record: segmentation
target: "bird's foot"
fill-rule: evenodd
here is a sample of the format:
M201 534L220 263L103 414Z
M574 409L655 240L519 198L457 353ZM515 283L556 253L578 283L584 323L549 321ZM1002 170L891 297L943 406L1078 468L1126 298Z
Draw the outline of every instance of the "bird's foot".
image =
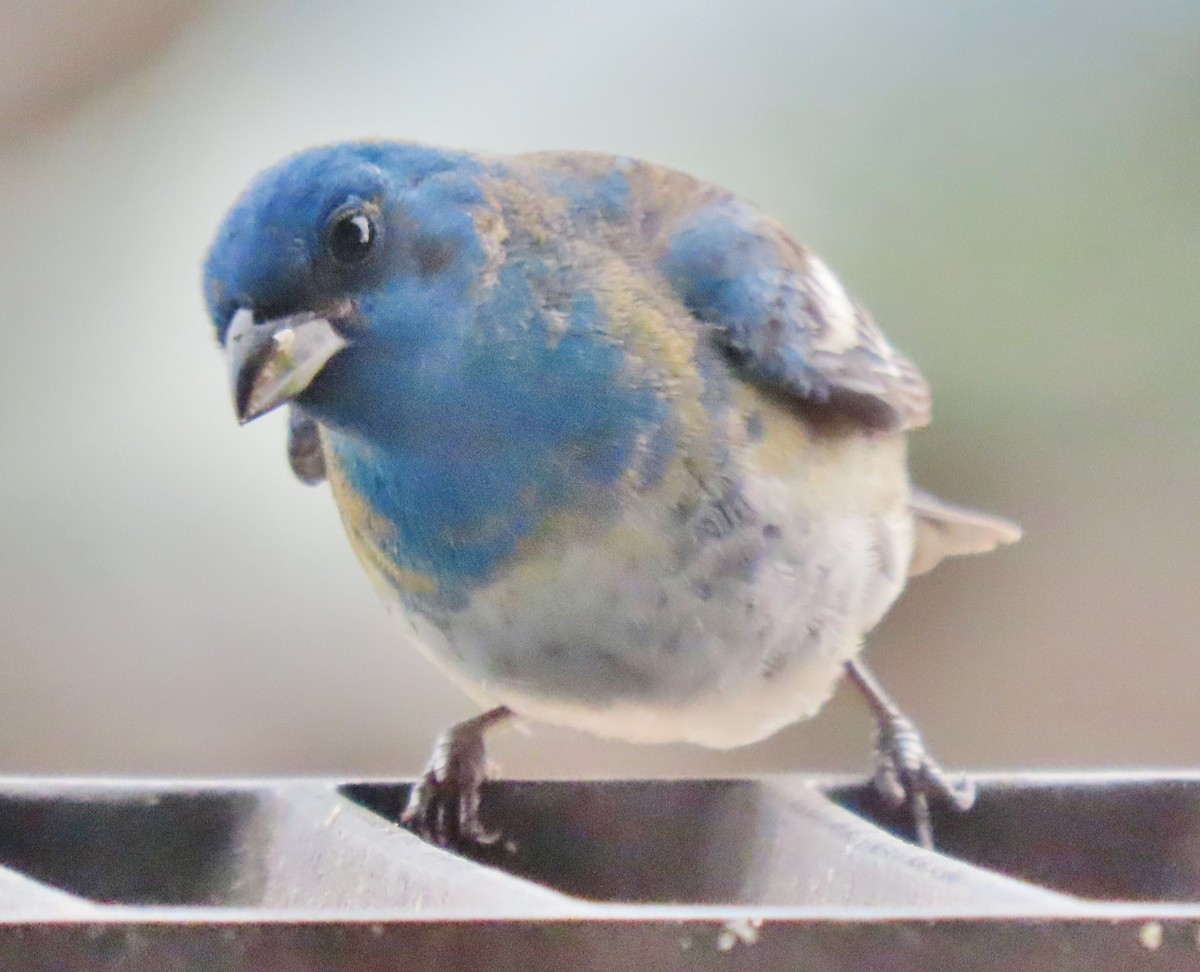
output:
M890 712L880 718L875 740L877 766L872 785L885 801L894 808L907 806L912 816L918 842L925 849L933 849L933 837L929 801L935 798L943 800L961 812L969 811L975 800L974 784L966 778L951 778L930 755L919 732L911 721L898 712Z
M423 775L413 786L405 809L400 818L400 823L427 841L441 847L494 843L500 835L486 829L480 818L481 788L488 774L485 734L488 730L512 715L507 708L501 707L452 726L438 737Z
M884 801L895 809L907 806L912 817L918 843L925 849L934 849L930 809L930 798L942 799L959 811L968 811L975 801L975 786L965 778L951 779L931 756L917 728L899 709L875 677L860 659L846 662L846 673L865 698L876 719L875 749L877 765L872 784Z

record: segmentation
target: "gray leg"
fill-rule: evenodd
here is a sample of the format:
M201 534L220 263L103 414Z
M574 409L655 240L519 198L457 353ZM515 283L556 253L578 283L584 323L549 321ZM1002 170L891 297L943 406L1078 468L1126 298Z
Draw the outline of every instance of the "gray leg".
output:
M900 710L868 668L861 661L853 660L846 663L846 674L862 694L876 719L876 745L877 768L873 782L876 789L887 802L897 807L907 804L912 814L919 844L926 849L934 849L929 806L930 795L940 796L962 812L972 807L975 796L974 786L966 779L951 781L942 769L930 756L916 727Z
M400 822L424 839L441 847L465 843L493 843L499 836L485 830L479 818L481 786L487 775L485 735L491 729L515 716L509 708L501 706L452 726L438 737L423 776L413 787Z

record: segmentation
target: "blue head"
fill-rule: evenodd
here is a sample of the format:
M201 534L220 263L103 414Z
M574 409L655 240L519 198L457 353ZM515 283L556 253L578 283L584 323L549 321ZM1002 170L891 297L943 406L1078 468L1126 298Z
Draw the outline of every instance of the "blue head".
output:
M527 231L529 187L507 197L515 178L505 165L465 154L392 143L357 143L311 150L287 160L255 179L229 213L206 260L205 289L210 315L231 360L237 408L243 422L285 401L297 402L325 428L327 459L389 531L375 542L399 567L431 576L448 605L515 555L519 544L555 512L582 504L600 511L648 440L667 449L670 412L653 380L636 377L610 327L603 283L579 260L577 242Z
M393 278L398 271L428 278L433 269L446 269L447 243L463 239L444 219L453 209L439 203L466 201L475 191L468 177L478 167L465 156L406 144L365 142L336 145L302 152L261 173L246 189L225 218L206 260L204 285L208 309L221 341L236 309L251 308L261 320L334 306L348 299L360 298ZM436 178L432 192L426 184Z
M243 367L237 404L240 418L246 420L291 397L318 398L309 386L266 389L263 384L281 365L266 366L271 353L280 350L269 342L278 329L265 323L289 320L288 332L295 332L301 323L295 315L318 318L350 345L337 367L344 371L355 357L372 357L379 348L405 349L411 358L426 344L445 336L445 328L429 327L431 318L464 305L480 262L479 244L465 207L477 201L479 191L471 176L478 167L464 155L393 143L355 143L310 150L282 162L255 179L228 214L209 253L205 268L205 297L220 341L239 353L234 363ZM254 379L259 380L259 401L250 409ZM333 341L315 341L322 355L329 352ZM241 328L233 328L239 311L243 311ZM377 313L386 304L391 312Z

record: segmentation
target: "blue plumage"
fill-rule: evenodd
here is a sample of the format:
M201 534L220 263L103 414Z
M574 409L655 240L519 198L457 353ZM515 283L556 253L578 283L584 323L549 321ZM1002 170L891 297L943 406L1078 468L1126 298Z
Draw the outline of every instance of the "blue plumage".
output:
M439 341L417 352L405 344L397 353L412 355L399 361L370 342L334 360L299 402L331 431L331 447L348 483L374 511L397 527L398 539L386 551L399 565L435 578L447 607L460 606L472 583L485 581L497 566L514 558L519 541L537 531L544 518L573 504L586 503L597 516L617 502L610 494L627 466L637 435L658 431L668 420L667 403L649 386L632 387L621 378L621 349L606 341L594 299L586 293L571 294L563 311L562 332L551 341L549 315L538 306L522 271L503 270L492 295L477 306L472 331L487 330L493 341L472 340L450 330L455 346L447 351ZM373 316L389 312L395 298L390 292L385 300L366 305ZM435 329L450 315L436 314L424 323Z
M293 466L307 482L327 474L351 541L371 576L416 629L420 646L478 699L530 716L633 739L742 745L817 710L902 586L909 567L1016 537L1004 522L914 501L907 479L903 433L928 421L928 388L820 260L792 240L778 224L724 190L652 164L578 152L499 157L383 142L336 145L299 154L256 178L227 216L205 263L205 291L214 327L230 355L237 408L243 421L289 401ZM453 774L441 767L415 798L420 814ZM475 799L477 767L457 787Z

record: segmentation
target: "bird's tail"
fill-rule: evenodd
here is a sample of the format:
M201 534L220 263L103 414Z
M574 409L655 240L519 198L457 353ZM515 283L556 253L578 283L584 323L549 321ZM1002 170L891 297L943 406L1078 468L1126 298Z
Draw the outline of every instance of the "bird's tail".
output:
M909 504L915 519L914 550L908 576L914 576L927 572L948 556L989 552L998 546L1015 542L1022 536L1022 529L1013 521L945 501L919 488L913 487Z

